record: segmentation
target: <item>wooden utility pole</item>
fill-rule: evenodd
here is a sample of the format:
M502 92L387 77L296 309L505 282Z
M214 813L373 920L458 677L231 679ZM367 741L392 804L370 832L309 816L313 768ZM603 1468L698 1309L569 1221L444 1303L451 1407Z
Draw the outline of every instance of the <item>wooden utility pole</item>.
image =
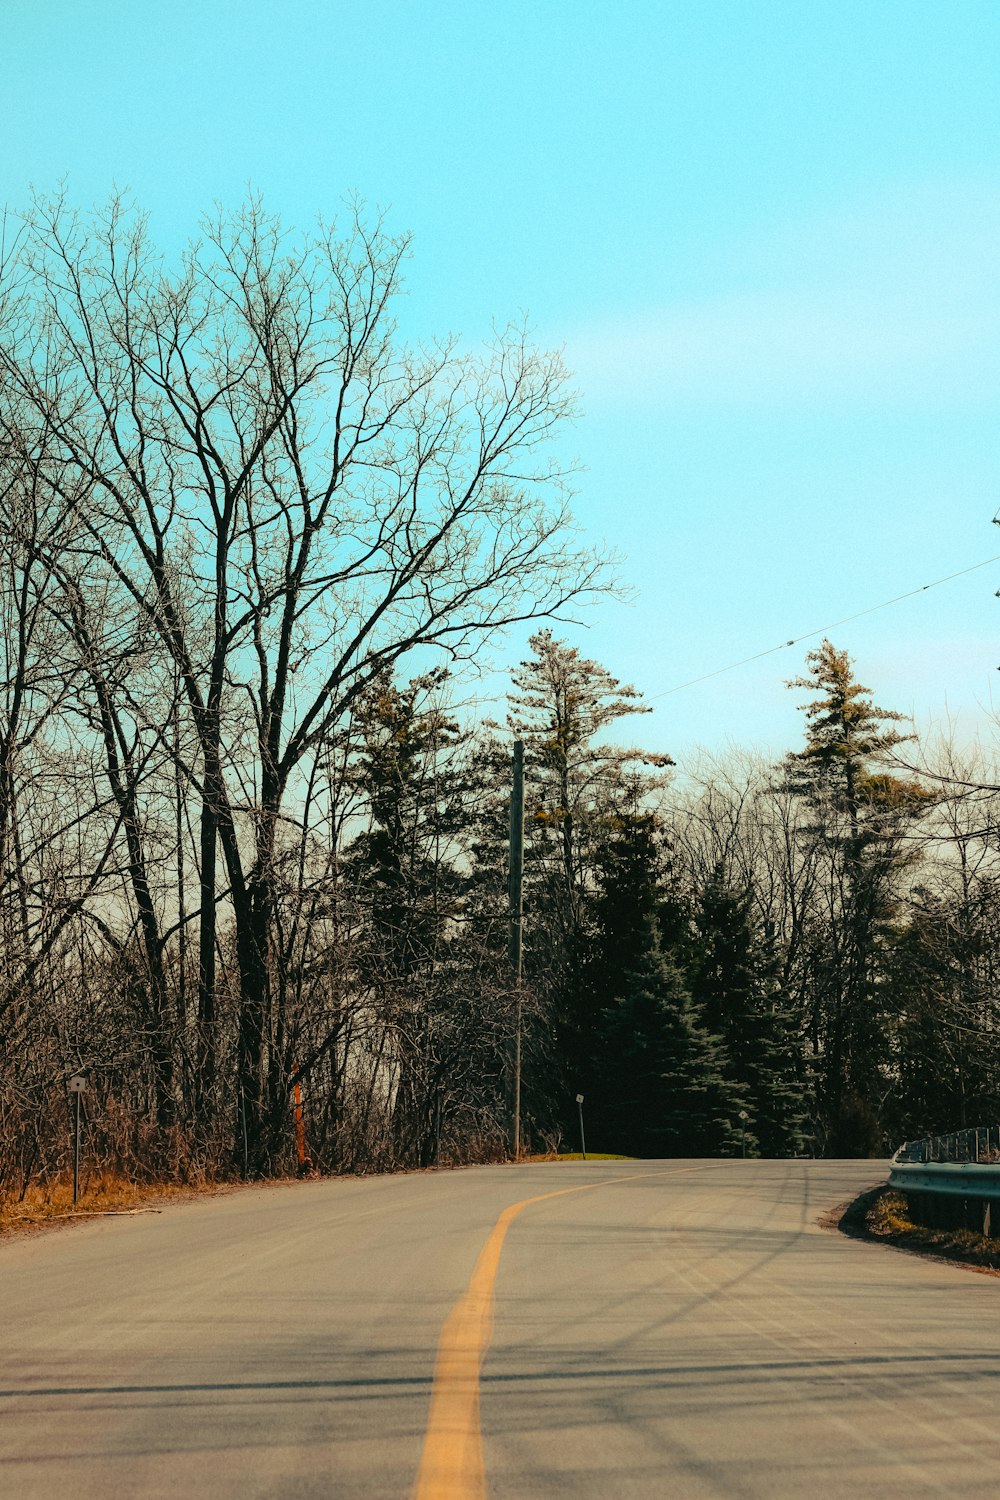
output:
M512 781L510 813L509 902L509 959L515 991L515 1022L511 1048L510 1092L511 1142L512 1156L517 1159L520 1149L521 1033L522 1025L523 923L523 742L515 741L513 746Z

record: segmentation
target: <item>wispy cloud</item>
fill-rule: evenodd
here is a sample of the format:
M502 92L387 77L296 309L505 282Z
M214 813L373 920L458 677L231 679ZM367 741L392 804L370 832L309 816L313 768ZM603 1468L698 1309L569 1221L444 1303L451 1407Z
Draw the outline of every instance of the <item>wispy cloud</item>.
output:
M1000 187L914 189L874 206L866 205L786 229L770 245L748 245L741 265L729 270L728 284L695 300L648 305L577 327L566 336L567 354L588 399L652 403L777 404L837 400L914 404L993 403L1000 397Z

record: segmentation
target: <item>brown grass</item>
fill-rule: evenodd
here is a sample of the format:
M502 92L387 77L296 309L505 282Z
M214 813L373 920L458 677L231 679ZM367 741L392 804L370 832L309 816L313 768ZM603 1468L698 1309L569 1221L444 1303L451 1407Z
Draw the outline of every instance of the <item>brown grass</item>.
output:
M924 1255L955 1262L989 1273L1000 1274L1000 1239L985 1236L968 1229L932 1229L915 1223L910 1219L905 1196L887 1186L865 1194L848 1208L839 1221L839 1227L849 1233Z
M527 1162L580 1161L584 1159L581 1152L560 1152L550 1151L548 1152L527 1154L520 1157L518 1161ZM592 1152L588 1151L586 1160L590 1161L629 1160L636 1160L636 1158L625 1155L609 1153Z
M877 1195L867 1211L866 1221L869 1233L876 1238L891 1238L919 1233L920 1228L909 1219L906 1202L903 1195L891 1189L885 1189Z
M157 1212L174 1203L235 1191L244 1186L258 1186L262 1184L202 1180L182 1184L174 1182L137 1183L121 1173L105 1170L91 1173L85 1178L76 1205L72 1200L72 1174L64 1174L45 1183L30 1184L22 1199L0 1196L0 1238L101 1216ZM520 1160L533 1162L581 1160L580 1153L549 1152L526 1155ZM588 1152L588 1160L630 1160L634 1158ZM299 1178L274 1178L268 1182L296 1182ZM449 1170L444 1167L425 1170Z
M183 1185L175 1183L139 1184L109 1170L91 1174L85 1182L75 1206L72 1200L72 1176L64 1176L44 1184L30 1184L21 1201L14 1199L0 1199L0 1236L37 1230L47 1225L104 1215L159 1211L166 1204L227 1191L231 1185L205 1182Z

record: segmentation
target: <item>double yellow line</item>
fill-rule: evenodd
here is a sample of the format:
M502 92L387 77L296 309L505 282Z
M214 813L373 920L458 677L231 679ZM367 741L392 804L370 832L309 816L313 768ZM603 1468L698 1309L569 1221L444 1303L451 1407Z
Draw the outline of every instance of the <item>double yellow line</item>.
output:
M536 1195L510 1205L499 1216L477 1260L466 1290L444 1324L436 1358L429 1419L412 1500L486 1500L486 1483L480 1416L480 1370L492 1334L494 1287L503 1245L510 1225L528 1206L557 1197L654 1176L679 1175L670 1171L638 1173ZM679 1172L698 1170L690 1167Z

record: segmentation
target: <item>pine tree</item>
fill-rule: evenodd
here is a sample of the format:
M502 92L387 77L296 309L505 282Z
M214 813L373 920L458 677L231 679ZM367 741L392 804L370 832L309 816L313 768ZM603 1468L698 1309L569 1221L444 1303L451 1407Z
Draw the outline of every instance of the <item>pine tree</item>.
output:
M449 857L449 844L457 829L455 809L450 806L450 778L443 763L458 739L457 725L438 706L442 674L416 678L401 689L387 672L378 678L361 700L356 722L362 742L354 779L368 806L368 827L353 840L343 864L367 903L372 941L372 961L396 978L413 973L435 948L458 887L458 876Z
M608 1050L607 1024L610 998L619 991L624 975L637 965L658 930L659 880L660 872L653 817L635 814L620 819L596 857L595 889L586 910L587 928L579 934L569 970L574 982L571 991L568 986L558 1028L560 1050L566 1067L566 1097L580 1090L586 1094L592 1131L599 1133L612 1125L607 1114L608 1105L620 1091L614 1053Z
M824 639L817 649L807 654L808 675L790 680L788 687L813 692L814 698L801 706L807 722L805 748L788 756L785 763L789 788L806 797L836 836L849 859L857 860L867 847L879 839L881 830L901 815L921 811L929 795L918 783L886 772L881 766L889 752L914 737L891 727L905 721L903 715L873 704L870 689L855 681L851 657Z
M880 1148L879 1129L872 1103L884 1094L889 1042L880 989L880 961L897 915L899 878L917 857L902 840L910 825L928 806L930 795L918 782L886 771L883 759L909 737L895 728L903 716L873 703L870 690L855 680L850 656L825 640L807 656L808 675L788 684L814 694L803 707L807 722L805 748L785 758L786 786L807 801L815 820L808 833L825 847L830 873L830 910L826 931L813 937L816 1012L810 1026L820 1041L820 1103L825 1119L829 1154L866 1154Z
M747 1099L727 1076L726 1057L721 1042L699 1023L696 1009L677 965L662 954L652 932L645 950L625 974L605 1016L603 1041L609 1058L608 1082L613 1092L607 1106L610 1148L646 1157L731 1155L739 1152L739 1114Z
M531 906L548 928L547 945L559 962L578 934L596 856L614 802L629 774L644 766L654 772L672 764L670 757L599 743L600 732L623 717L651 711L634 687L623 685L598 663L581 657L579 650L555 639L547 628L530 637L532 656L519 665L509 699L508 727L512 736L524 741L526 764L526 878Z
M472 1034L462 1037L460 1015L463 986L453 983L456 941L454 925L459 912L463 880L457 865L455 843L463 821L451 762L460 734L440 704L443 674L418 677L402 688L385 672L361 699L356 723L362 741L355 768L355 785L368 807L368 825L347 848L341 867L365 915L356 963L358 980L376 995L385 1032L385 1059L395 1070L391 1115L395 1149L401 1159L427 1165L433 1159L445 1076L456 1053L476 1045Z
M709 1030L720 1035L727 1053L729 1078L745 1092L750 1119L745 1140L747 1154L775 1157L795 1156L803 1152L806 1136L804 1065L800 1038L778 982L776 955L756 930L752 915L752 891L734 892L718 867L701 894L695 921L699 948L691 972L691 989Z
M551 1125L576 1130L575 1109L563 1110L588 1074L592 1019L584 1013L589 1001L581 986L598 854L624 803L636 806L661 779L670 757L604 743L602 734L623 717L648 711L636 689L620 684L606 669L543 629L530 638L531 653L514 674L506 726L511 738L523 740L525 752L524 971L535 1014L523 1038L522 1097L541 1123L551 1102ZM473 878L479 901L506 897L506 839L510 766L509 750L498 739L484 745L480 764L484 772L483 825L477 844Z
M911 1139L995 1120L1000 1112L1000 1031L997 1027L996 888L992 879L978 880L969 891L946 901L923 888L916 891L909 921L899 929L888 955L886 985L893 1015L893 1086L889 1094L888 1113L893 1140Z
M647 815L625 817L602 853L585 990L590 996L587 1018L592 1045L589 1081L590 1119L598 1124L609 1148L646 1156L732 1154L739 1146L738 1116L745 1099L727 1077L724 1048L703 1024L676 961L661 947L658 916L663 901L654 820Z

